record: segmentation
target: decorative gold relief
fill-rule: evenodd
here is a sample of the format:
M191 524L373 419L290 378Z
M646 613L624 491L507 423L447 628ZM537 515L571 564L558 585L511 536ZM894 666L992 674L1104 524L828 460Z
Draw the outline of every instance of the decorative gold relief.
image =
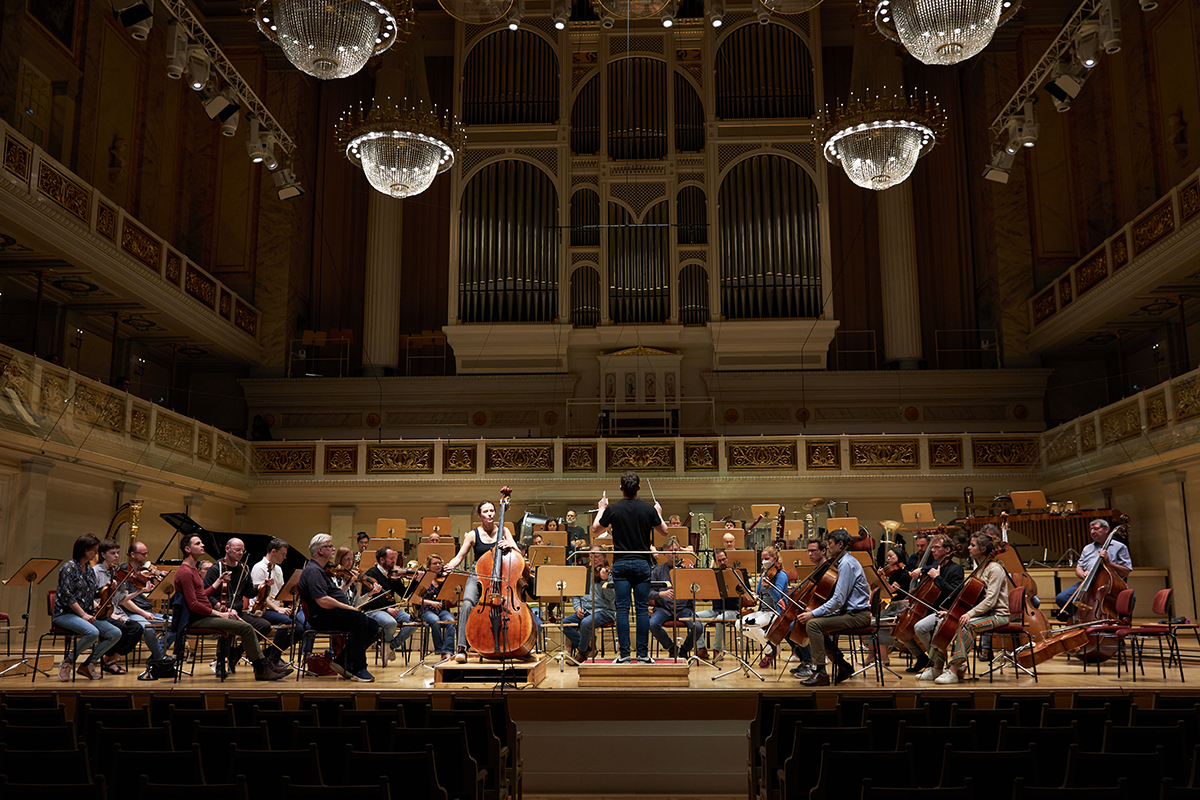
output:
M75 182L46 159L41 159L38 178L38 190L85 224L89 223L90 190L84 186Z
M485 449L485 471L490 472L553 472L553 446L549 444L517 445L488 445Z
M920 465L918 440L862 441L850 440L850 465L852 469L917 469Z
M1200 415L1200 381L1194 376L1172 383L1172 392L1174 400L1174 417L1176 422L1189 419Z
M564 471L596 472L597 467L597 446L593 444L568 444L564 443L563 448Z
M1200 179L1193 179L1179 190L1179 194L1181 213L1181 217L1184 223L1200 212Z
M467 446L452 446L446 445L443 450L443 473L462 472L475 473L475 461L476 449L475 445Z
M806 441L806 466L808 470L841 470L840 456L841 450L840 442L836 440L830 441Z
M189 262L186 267L185 284L185 291L211 308L215 308L217 283L213 279L201 272Z
M135 406L132 411L131 416L131 427L130 431L133 438L143 441L147 440L148 436L148 432L149 414L147 410Z
M223 318L229 318L232 306L232 295L226 290L222 288L220 292L219 313Z
M1135 401L1103 414L1100 420L1102 440L1102 444L1107 445L1133 438L1142 434L1140 409Z
M212 434L209 430L199 429L197 437L197 448L196 453L199 458L206 460L212 460Z
M1054 464L1072 458L1076 455L1077 439L1077 433L1075 427L1070 427L1052 439L1049 443L1047 449L1048 462Z
M30 161L31 153L30 148L11 136L6 136L4 150L4 169L28 184L30 175Z
M635 444L609 444L606 448L606 468L608 472L620 471L628 469L654 471L673 471L675 467L675 448L673 442L650 442Z
M1168 198L1132 226L1134 254L1139 255L1163 237L1173 232L1175 227L1173 211Z
M972 439L973 463L975 468L983 468L1000 467L1004 468L1021 467L1035 467L1040 465L1038 440L1030 438L996 439L977 439Z
M217 451L216 460L218 464L236 471L242 471L245 466L245 456L243 448L233 440L217 435Z
M1165 397L1165 391L1158 391L1148 396L1146 400L1147 419L1148 427L1152 430L1159 429L1167 425L1168 420Z
M40 407L42 412L56 415L61 413L65 398L66 377L48 371L43 373Z
M256 337L257 333L257 329L258 313L252 308L239 301L235 306L234 325L252 337Z
M1123 231L1117 237L1112 240L1112 248L1114 267L1114 272L1126 265L1129 261L1129 255L1127 241L1127 237Z
M390 446L368 445L367 450L367 470L368 474L391 473L433 473L433 445Z
M930 439L928 443L930 456L930 467L936 469L962 469L964 465L963 460L963 444L961 438L949 438L947 439Z
M0 386L3 386L5 393L13 393L24 405L28 405L29 397L29 380L31 373L29 363L14 356L0 371Z
M116 222L117 216L115 208L100 200L97 205L96 233L111 241L115 241L116 233Z
M158 275L160 269L160 261L162 253L162 244L136 223L126 217L122 227L121 248Z
M192 445L192 426L175 419L166 414L160 412L156 417L155 444L161 447L179 452L190 452Z
M727 447L728 467L729 471L742 470L764 470L769 469L794 471L797 467L798 456L796 443L792 441L757 442L730 442Z
M1108 277L1107 253L1102 249L1088 261L1075 268L1075 284L1077 292L1080 296Z
M1068 305L1072 302L1073 298L1071 281L1069 277L1064 277L1058 282L1059 292L1059 308L1064 307Z
M176 286L178 286L182 271L182 259L178 254L168 249L167 254L165 273L166 280Z
M1055 292L1053 287L1040 294L1033 302L1033 316L1035 325L1042 323L1057 311Z
M124 431L125 396L121 394L102 392L82 384L77 384L75 395L75 414L77 418L82 418L97 427L119 433Z
M255 445L252 449L256 471L261 474L315 474L316 445L299 446Z
M718 454L718 442L685 442L684 448L685 454L685 471L712 471L719 469Z
M338 447L326 445L325 450L325 474L357 474L357 447Z
M1081 423L1080 434L1080 443L1082 452L1090 452L1095 450L1097 445L1096 428L1094 423L1090 417Z

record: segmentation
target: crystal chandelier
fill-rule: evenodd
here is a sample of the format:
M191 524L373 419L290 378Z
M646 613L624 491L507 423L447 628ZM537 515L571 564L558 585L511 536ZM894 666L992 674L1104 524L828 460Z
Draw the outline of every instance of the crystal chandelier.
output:
M441 7L454 18L469 24L487 25L502 19L513 4L513 0L438 0Z
M1019 10L1021 0L861 0L863 12L871 16L878 30L886 37L901 44L908 52L923 63L933 65L952 65L976 55L989 44L997 28L1006 22Z
M787 15L805 13L815 8L824 0L759 0L760 4L772 13Z
M917 160L935 145L937 136L945 132L946 117L940 105L926 94L924 101L897 96L878 96L861 102L852 96L847 104L820 115L820 138L827 161L840 164L851 181L862 188L882 191L905 181L914 169Z
M257 0L254 10L255 21L262 33L281 47L289 61L302 71L320 79L337 79L347 77L360 71L369 58L385 51L398 41L403 41L411 30L412 20L411 0Z
M673 0L592 0L592 5L602 18L606 14L620 19L635 20L659 16Z
M423 112L394 102L390 96L377 100L368 113L364 114L362 108L343 114L334 129L338 144L351 162L361 167L371 185L380 192L396 198L404 198L419 194L429 187L437 175L451 168L463 139L455 119L441 117L434 111Z

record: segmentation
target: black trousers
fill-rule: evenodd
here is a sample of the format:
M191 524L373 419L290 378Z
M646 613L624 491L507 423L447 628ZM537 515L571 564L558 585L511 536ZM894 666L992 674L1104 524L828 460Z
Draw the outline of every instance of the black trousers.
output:
M366 649L375 642L379 635L380 627L376 621L362 612L339 608L331 609L322 609L309 622L311 629L326 632L343 632L348 635L341 660L347 670L355 672L367 668Z

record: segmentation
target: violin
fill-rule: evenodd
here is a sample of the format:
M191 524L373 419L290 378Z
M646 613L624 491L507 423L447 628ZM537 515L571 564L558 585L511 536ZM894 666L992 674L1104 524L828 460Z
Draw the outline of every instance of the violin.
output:
M255 597L251 600L250 613L256 616L262 617L267 607L267 602L269 595L270 585L269 581L264 581L259 588Z
M345 582L348 586L356 583L360 585L367 594L376 591L377 583L372 579L365 575L360 575L354 577L353 570L327 563L324 570L331 576Z

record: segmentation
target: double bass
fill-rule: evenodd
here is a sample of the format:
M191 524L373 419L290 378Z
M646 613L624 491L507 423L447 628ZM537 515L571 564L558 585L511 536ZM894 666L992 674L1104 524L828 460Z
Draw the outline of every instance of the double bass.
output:
M1128 587L1107 559L1097 557L1096 561L1059 615L1060 619L1067 618L1072 625L1083 626L1105 624L1118 618L1117 607L1117 597ZM1110 636L1088 637L1087 643L1075 654L1086 663L1101 663L1116 654L1118 645L1116 637ZM1109 548L1113 540L1119 533L1128 535L1129 516L1123 515L1119 525L1111 529L1104 543L1099 549L1103 551Z
M499 546L504 536L504 517L512 490L506 486L501 489L496 545L476 561L475 570L481 589L480 600L471 611L467 622L466 633L467 643L485 659L508 659L525 658L535 649L539 629L530 609L523 599L525 586L532 578L526 561L518 550L504 550Z

